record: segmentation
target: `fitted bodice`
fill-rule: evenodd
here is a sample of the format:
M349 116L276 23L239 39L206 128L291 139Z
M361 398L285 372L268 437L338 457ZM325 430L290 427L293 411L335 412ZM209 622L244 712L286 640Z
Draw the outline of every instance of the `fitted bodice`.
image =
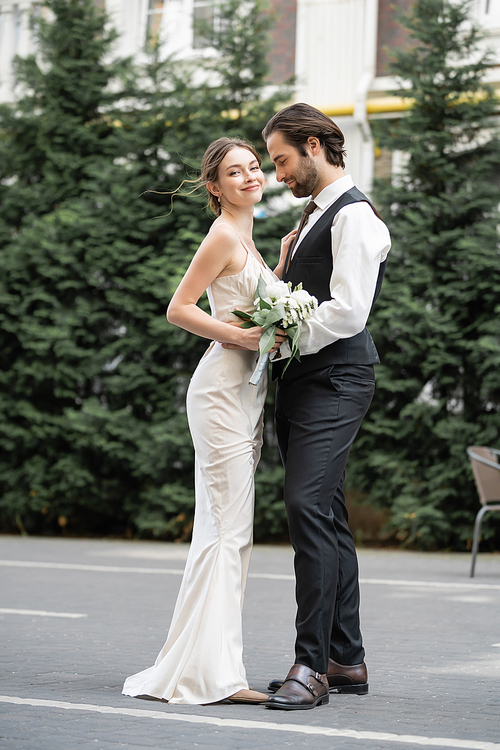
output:
M255 257L240 239L247 253L247 257L245 265L241 271L233 275L216 278L207 289L207 293L210 305L212 316L224 322L234 322L238 319L230 312L236 309L250 313L254 312L257 283L261 274L267 283L272 283L277 278L271 270L258 261Z

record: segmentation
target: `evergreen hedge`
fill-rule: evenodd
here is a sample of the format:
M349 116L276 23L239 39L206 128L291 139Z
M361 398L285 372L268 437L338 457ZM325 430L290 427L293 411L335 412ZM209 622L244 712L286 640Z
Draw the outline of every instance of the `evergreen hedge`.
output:
M16 76L23 94L14 105L0 108L0 182L1 218L0 299L2 382L0 410L0 522L2 530L35 533L110 534L175 539L189 539L193 509L193 452L185 415L185 394L189 378L208 343L168 324L164 316L168 300L212 221L202 196L176 197L172 207L170 195L184 178L193 177L207 143L223 134L244 136L262 149L260 129L277 107L277 98L288 99L290 90L286 85L271 97L264 96L269 19L260 0L243 4L230 0L221 4L217 65L208 57L203 64L161 59L154 48L145 67L138 69L131 60L113 58L114 30L92 0L47 0L54 20L37 19L38 55L16 60ZM280 503L282 478L275 441L267 443L258 480L257 538L284 534L284 513ZM259 220L255 235L270 263L278 256L280 240L294 220L287 214Z
M393 240L384 287L369 323L383 362L377 369L377 392L360 438L354 448L349 477L358 490L364 490L371 502L391 509L390 527L402 544L428 548L465 549L471 542L474 516L480 507L465 449L469 444L499 446L500 410L500 283L499 220L500 144L497 125L499 100L484 78L493 61L479 29L470 22L470 3L445 0L415 0L410 13L401 21L410 31L409 43L395 52L390 71L401 83L397 93L414 101L410 110L397 120L378 120L374 125L380 147L406 153L407 161L396 179L376 182L376 202L390 228ZM482 533L492 549L500 545L500 525L491 513Z

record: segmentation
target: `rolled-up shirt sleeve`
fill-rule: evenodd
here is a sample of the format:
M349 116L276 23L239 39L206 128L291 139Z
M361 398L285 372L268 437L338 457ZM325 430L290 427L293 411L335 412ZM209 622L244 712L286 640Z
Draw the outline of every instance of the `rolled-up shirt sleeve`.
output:
M385 260L390 249L390 236L386 225L378 218L369 204L363 201L345 206L337 213L332 223L331 237L332 241L333 268L330 284L331 299L321 303L313 315L302 323L302 329L299 341L300 355L314 354L324 347L340 339L352 337L364 329L372 306L380 265Z

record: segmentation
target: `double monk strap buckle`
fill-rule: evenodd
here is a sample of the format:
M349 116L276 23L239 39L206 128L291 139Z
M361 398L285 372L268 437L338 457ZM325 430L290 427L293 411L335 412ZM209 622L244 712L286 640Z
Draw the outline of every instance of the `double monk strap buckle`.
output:
M313 694L316 698L318 694L318 690L314 686L309 683L307 683L307 687L312 694Z
M288 676L284 682L292 681L296 682L304 687L306 687L313 696L316 697L321 693L318 687L311 683L309 679L305 680L302 680L297 677L293 676ZM320 673L317 672L310 674L307 676L312 679L312 677L319 682L321 686L325 687L322 677L324 677Z
M269 697L265 706L269 708L291 710L313 708L318 705L326 705L329 701L328 683L325 675L319 673L302 664L294 664L290 670L282 685L275 695Z
M308 682L307 687L316 698L319 692L317 687ZM321 684L322 684L321 674L316 672L313 677Z
M318 689L309 682L305 682L301 680L294 677L289 678L285 679L284 684L288 682L295 682L304 687L308 689L311 694L316 698L318 694Z

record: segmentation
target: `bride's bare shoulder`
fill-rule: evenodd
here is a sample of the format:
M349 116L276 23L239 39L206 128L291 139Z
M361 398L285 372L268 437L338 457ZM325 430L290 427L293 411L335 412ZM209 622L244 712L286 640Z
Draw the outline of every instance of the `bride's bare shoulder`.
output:
M214 223L205 237L200 248L206 251L216 250L231 254L238 250L241 245L239 237L235 229L228 224L222 223Z
M241 244L235 231L231 226L223 224L214 223L200 245L193 260L194 263L202 262L212 264L222 264L223 269L233 263L235 259L239 257Z
M215 236L219 239L226 239L229 241L238 242L238 234L235 228L229 224L225 222L219 222L215 221L212 225L206 237Z

